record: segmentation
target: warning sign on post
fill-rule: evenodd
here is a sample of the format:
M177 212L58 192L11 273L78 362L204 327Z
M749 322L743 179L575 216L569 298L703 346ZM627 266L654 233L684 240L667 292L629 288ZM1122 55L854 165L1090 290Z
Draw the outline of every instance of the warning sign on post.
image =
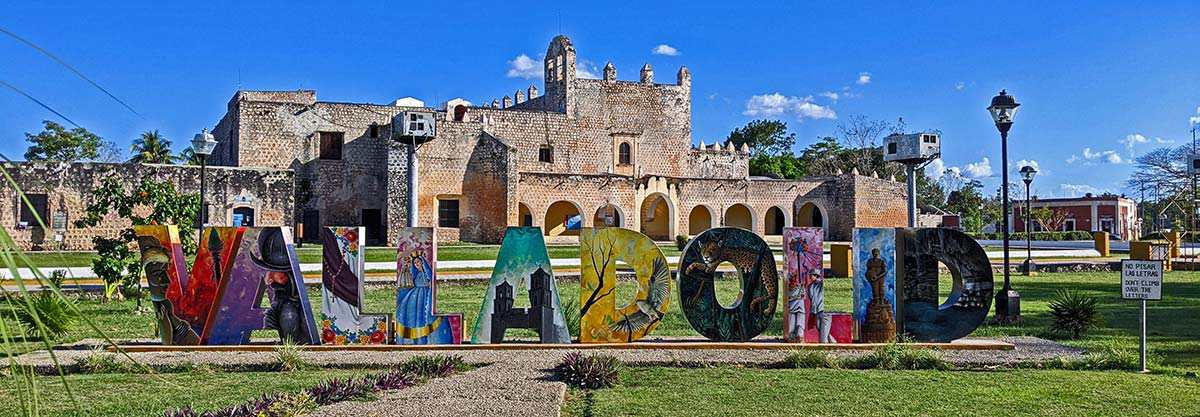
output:
M1122 298L1138 300L1161 300L1161 292L1163 272L1163 261L1131 260L1122 260Z

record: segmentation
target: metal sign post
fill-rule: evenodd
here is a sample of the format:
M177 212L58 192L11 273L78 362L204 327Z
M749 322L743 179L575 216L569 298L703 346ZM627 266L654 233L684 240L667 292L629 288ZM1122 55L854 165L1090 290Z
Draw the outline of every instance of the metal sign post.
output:
M1147 372L1146 362L1147 354L1147 300L1161 301L1162 282L1164 267L1164 261L1132 260L1122 260L1121 282L1122 294L1122 299L1135 299L1140 301L1141 321L1141 329L1139 349L1140 353L1140 364L1141 372Z

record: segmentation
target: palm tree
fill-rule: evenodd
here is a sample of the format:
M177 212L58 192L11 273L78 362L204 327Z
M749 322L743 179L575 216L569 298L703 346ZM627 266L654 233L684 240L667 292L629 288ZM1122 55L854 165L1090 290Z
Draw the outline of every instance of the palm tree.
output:
M171 144L170 140L161 135L157 130L143 132L138 139L134 140L131 147L133 155L129 162L138 163L146 163L169 164L174 162L175 158L172 154L170 148Z
M176 161L186 165L200 165L200 157L195 153L193 148L189 146L184 149L175 157Z

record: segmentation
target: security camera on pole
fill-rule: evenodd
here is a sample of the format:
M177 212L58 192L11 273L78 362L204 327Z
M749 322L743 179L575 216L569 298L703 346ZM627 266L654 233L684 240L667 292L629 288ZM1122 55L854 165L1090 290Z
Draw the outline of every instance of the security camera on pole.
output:
M407 146L407 184L408 188L407 205L407 227L416 227L418 216L418 165L416 151L418 146L434 139L436 131L435 127L436 122L432 111L411 110L401 112L392 118L392 125L393 139Z
M922 132L924 133L904 134L896 133L885 138L885 146L884 161L898 162L906 166L906 171L908 195L908 227L917 227L916 180L916 172L932 161L940 157L940 134L933 132Z

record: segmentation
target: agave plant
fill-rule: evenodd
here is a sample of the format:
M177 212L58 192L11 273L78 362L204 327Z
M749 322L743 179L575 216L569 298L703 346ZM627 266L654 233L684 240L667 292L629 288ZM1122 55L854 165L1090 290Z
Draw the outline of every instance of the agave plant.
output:
M621 362L613 356L603 355L585 355L578 352L571 352L566 354L556 368L555 372L561 380L569 385L587 389L595 389L611 387L619 383L619 371L621 367Z
M1078 291L1060 290L1050 302L1049 306L1053 320L1049 327L1051 332L1065 335L1071 338L1079 338L1086 332L1100 324L1101 318L1098 308L1098 300L1094 297L1088 296Z

